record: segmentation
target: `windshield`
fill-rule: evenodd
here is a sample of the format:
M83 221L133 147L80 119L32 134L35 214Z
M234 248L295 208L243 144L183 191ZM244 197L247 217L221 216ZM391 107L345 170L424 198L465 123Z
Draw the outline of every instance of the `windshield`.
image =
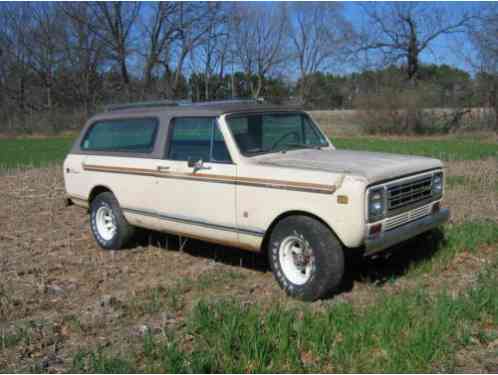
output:
M227 123L242 154L249 156L272 152L285 151L292 149L325 147L329 145L325 138L311 121L308 116L302 113L286 113L282 114L256 114L232 116L228 118Z

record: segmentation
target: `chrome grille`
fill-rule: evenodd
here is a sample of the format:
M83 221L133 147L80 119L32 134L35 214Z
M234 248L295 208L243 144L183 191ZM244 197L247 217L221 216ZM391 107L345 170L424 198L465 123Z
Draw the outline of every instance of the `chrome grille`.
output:
M384 227L385 231L391 230L415 220L419 219L428 215L431 213L431 209L432 203L425 205L409 211L403 213L389 218L385 220Z
M387 186L387 211L390 212L398 210L424 201L430 199L432 195L431 192L432 174L431 174L401 183L392 184Z

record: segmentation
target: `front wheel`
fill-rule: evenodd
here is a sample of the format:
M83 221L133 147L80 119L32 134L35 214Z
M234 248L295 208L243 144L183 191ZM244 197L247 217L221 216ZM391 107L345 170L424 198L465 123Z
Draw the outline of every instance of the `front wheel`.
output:
M313 301L324 297L334 291L340 285L344 272L344 257L342 245L330 229L318 220L305 216L290 216L281 220L272 231L269 244L269 260L274 276L281 287L285 290L288 295L308 301Z
M110 192L103 192L95 197L92 201L90 207L90 217L92 234L98 244L105 250L117 250L122 248L128 244L134 233L134 227L127 222L121 210L118 202L114 195Z

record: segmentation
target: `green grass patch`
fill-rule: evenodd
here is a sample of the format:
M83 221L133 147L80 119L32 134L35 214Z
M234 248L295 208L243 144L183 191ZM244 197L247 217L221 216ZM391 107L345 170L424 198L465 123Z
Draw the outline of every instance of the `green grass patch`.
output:
M447 176L446 179L446 186L449 188L453 188L460 185L464 185L468 183L467 181L468 179L464 176Z
M104 354L102 349L99 348L96 352L78 352L73 360L73 368L80 372L103 373L121 374L128 373L133 373L134 368L132 364L129 360L122 358L109 356Z
M180 310L183 306L183 293L185 289L183 282L179 282L172 286L167 288L160 286L148 289L131 299L126 305L127 316L138 317L158 313L163 310L174 311Z
M213 291L217 288L225 288L233 284L243 280L247 277L239 272L231 270L223 270L216 268L202 272L197 278L183 278L171 286L167 287L159 286L145 290L129 300L126 305L127 315L134 318L158 313L162 311L176 312L181 310L185 306L184 294L189 292L194 295L203 295L208 291Z
M479 247L498 243L498 223L490 220L484 221L467 222L457 225L447 225L446 227L444 240L438 246L430 257L423 261L420 261L413 265L410 271L411 275L417 275L424 273L432 272L446 268L453 258L458 254L464 251L474 254ZM416 247L423 249L422 244L418 243Z
M74 372L166 372L171 373L226 372L243 373L266 372L383 372L393 373L414 372L452 372L455 368L455 352L475 342L489 342L498 333L498 266L495 262L481 274L476 287L459 296L452 296L444 291L432 296L423 289L407 290L395 295L379 295L377 303L361 308L345 303L335 305L325 311L317 312L307 307L289 310L277 305L264 312L256 305L249 306L229 300L215 303L201 302L193 310L184 331L173 333L171 337L144 336L142 350L118 356L98 350L94 352L79 353L73 358ZM192 339L186 341L182 339L185 334Z
M489 186L485 182L481 181L481 178L474 178L467 176L446 176L446 185L450 190L458 186L465 186L472 192L484 191L482 189L494 188L498 193L498 180L495 181L494 185ZM487 178L484 175L479 177Z
M55 162L61 162L69 150L74 140L73 138L65 137L54 137L50 138L29 138L7 139L0 139L0 169L7 169L30 166L35 167L40 167L48 165Z
M4 330L0 331L0 351L17 345L23 340L25 336L25 332L23 330L17 329L16 330L16 331L12 333L13 332L7 332Z
M195 286L199 291L210 290L217 286L221 286L225 287L234 281L240 281L246 278L246 276L239 272L230 270L220 270L216 269L203 272L198 278Z
M15 327L11 330L6 330L4 329L0 330L0 352L3 350L20 345L30 345L32 341L32 331L33 327L30 327L29 324L25 326L20 325Z
M433 157L447 161L456 160L475 160L498 156L498 144L484 143L471 139L453 140L430 140L426 139L400 140L359 137L353 138L342 138L332 139L333 144L339 149L348 149L369 151L395 153Z
M398 294L386 294L379 290L376 302L365 307L355 307L348 303L340 303L318 312L303 303L290 308L278 304L263 311L256 305L248 305L229 299L213 302L203 299L193 309L185 324L177 330L167 330L162 334L154 336L148 334L143 339L142 348L125 354L117 355L108 350L81 352L74 357L73 372L103 372L202 373L229 372L237 373L274 372L385 372L393 373L414 372L455 371L455 352L477 342L487 345L498 337L498 263L494 263L482 272L475 287L456 297L445 290L433 294L421 287L404 290ZM413 267L419 272L434 272L448 265L454 256L463 251L475 252L481 246L498 243L498 224L491 221L481 221L447 226L444 240L433 256ZM196 281L187 281L188 290L203 290L202 285L238 277L230 273L213 279L210 272ZM155 306L167 307L168 292L164 291L154 292L147 299Z
M498 153L498 145L489 143L483 143L476 139L450 140L429 140L425 139L401 140L385 140L376 138L357 137L339 138L331 140L338 149L348 149L408 154L435 157L445 160L476 160L491 157L496 157ZM51 163L62 161L75 139L71 137L48 137L46 138L32 138L0 139L0 169L4 169L31 166L36 167L45 166Z
M498 223L491 220L482 220L480 221L471 221L460 224L451 224L417 237L398 246L392 251L391 256L380 263L367 263L359 271L361 276L366 282L375 283L395 282L399 277L407 277L417 280L423 275L434 274L444 271L449 267L455 256L464 252L475 253L482 247L498 243Z

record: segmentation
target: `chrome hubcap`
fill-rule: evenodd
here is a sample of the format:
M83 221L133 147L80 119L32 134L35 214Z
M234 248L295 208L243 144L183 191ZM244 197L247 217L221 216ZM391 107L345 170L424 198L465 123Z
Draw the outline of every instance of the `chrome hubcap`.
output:
M96 224L97 230L99 234L103 239L107 241L112 239L116 231L116 222L114 214L111 209L105 206L102 206L97 210L96 215Z
M312 249L308 242L300 235L292 235L285 238L282 242L279 249L279 259L282 271L288 280L292 283L298 285L303 285L310 279L314 264L314 258Z

